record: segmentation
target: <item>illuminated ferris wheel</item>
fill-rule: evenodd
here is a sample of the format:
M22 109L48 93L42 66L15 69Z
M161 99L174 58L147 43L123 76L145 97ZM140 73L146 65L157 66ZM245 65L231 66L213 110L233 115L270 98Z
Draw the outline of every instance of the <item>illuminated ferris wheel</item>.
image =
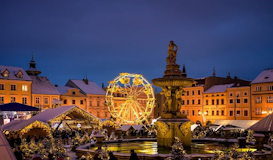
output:
M109 111L113 118L114 118L121 123L130 124L140 124L145 121L148 122L148 118L152 111L154 107L155 99L154 92L151 84L140 74L120 73L120 75L115 78L111 82L110 80L107 88L106 95L106 101L105 101Z

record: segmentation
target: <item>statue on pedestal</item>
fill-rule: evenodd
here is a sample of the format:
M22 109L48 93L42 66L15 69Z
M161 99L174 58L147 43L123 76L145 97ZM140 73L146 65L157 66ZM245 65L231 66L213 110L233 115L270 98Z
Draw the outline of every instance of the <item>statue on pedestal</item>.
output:
M163 105L164 109L162 110L165 112L170 112L171 110L172 99L171 90L171 86L167 86L169 87L162 87L162 92L161 90L160 94L165 96L166 99Z
M181 98L183 91L183 87L178 87L180 88L177 88L175 93L176 95L176 111L179 112L180 112L181 107L182 103L182 98Z
M167 64L167 65L172 64L176 64L176 55L178 48L176 44L175 45L173 41L170 41L170 43L168 47L168 56L166 60ZM176 48L176 50L173 49Z

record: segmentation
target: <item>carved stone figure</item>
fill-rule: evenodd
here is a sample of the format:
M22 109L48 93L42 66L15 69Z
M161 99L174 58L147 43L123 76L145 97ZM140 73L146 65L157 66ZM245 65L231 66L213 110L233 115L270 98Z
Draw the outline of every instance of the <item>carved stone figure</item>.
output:
M168 47L168 56L166 60L168 66L170 64L175 64L176 62L176 55L178 48L174 43L173 41L170 41L170 43ZM176 48L175 50L173 49Z
M171 92L171 86L167 87L169 88L162 87L162 92L161 90L160 94L164 95L166 99L163 105L164 109L162 110L165 112L167 112L171 111L171 105L172 101Z
M176 105L176 111L179 112L180 112L181 107L182 103L182 98L181 98L183 91L183 87L178 87L180 88L177 88L175 95L176 93L176 103L177 107Z

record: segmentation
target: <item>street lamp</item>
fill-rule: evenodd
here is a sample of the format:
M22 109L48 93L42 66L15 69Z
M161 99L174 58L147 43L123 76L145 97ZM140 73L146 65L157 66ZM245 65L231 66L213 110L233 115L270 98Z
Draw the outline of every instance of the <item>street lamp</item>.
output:
M234 109L234 117L236 121L236 113L237 115L236 110L236 105L239 95L238 93L236 96L235 104L234 102L235 106Z

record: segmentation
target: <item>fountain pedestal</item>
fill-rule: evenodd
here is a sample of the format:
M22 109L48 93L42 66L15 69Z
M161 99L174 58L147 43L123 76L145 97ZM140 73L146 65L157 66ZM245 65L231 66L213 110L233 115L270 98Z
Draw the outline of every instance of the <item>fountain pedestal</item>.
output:
M186 115L181 113L182 98L183 88L192 85L194 80L191 78L186 78L186 74L184 68L182 73L179 68L180 66L176 64L176 54L178 47L171 41L169 45L168 56L166 60L167 62L166 69L162 78L158 78L151 80L155 86L161 87L162 90L160 94L162 94L165 96L164 109L161 113L161 118L156 122L157 126L157 142L158 146L169 147L174 143L174 137L180 138L184 146L191 146L191 128L192 122L188 119ZM176 48L176 50L173 49Z

